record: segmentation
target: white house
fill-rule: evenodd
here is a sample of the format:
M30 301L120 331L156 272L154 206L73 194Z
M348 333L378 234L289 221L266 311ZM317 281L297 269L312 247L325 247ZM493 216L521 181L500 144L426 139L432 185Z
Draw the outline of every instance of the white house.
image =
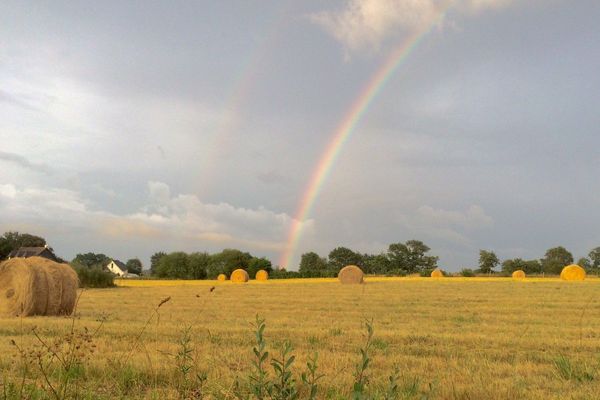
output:
M125 264L118 260L112 260L107 264L106 268L111 272L118 276L122 277L127 274L127 269Z

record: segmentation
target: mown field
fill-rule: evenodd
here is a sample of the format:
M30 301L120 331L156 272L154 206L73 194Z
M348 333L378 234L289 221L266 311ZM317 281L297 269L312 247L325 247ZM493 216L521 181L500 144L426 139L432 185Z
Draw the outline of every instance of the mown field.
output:
M288 280L235 284L212 281L120 281L118 288L86 290L81 295L74 325L76 333L88 328L88 335L79 335L82 364L69 380L69 393L79 393L80 398L178 398L182 392L182 364L192 366L187 379L194 382L196 374L207 373L202 390L204 398L235 398L235 380L243 387L248 379L255 340L252 324L257 313L266 320L265 338L272 355L276 355L284 340L291 340L297 358L292 368L295 376L305 370L307 357L318 353L319 373L325 375L319 382L318 398L350 399L356 365L360 360L359 350L365 341L364 320L372 320L374 335L369 368L369 393L375 398L384 398L389 376L398 368L398 398L431 399L600 399L600 280L590 279L584 282L563 282L556 279L529 279L521 282L503 278L371 278L362 286L339 285L334 279ZM26 385L40 387L39 393L49 393L38 364L41 354L22 355L17 348L47 351L43 341L49 346L70 332L73 321L67 318L35 317L0 320L0 360L4 389L18 387L26 365ZM49 366L49 382L60 381L60 373ZM307 398L306 388L299 381L300 398ZM189 343L181 344L188 331ZM158 308L158 303L167 298L171 299ZM190 357L181 355L185 346Z

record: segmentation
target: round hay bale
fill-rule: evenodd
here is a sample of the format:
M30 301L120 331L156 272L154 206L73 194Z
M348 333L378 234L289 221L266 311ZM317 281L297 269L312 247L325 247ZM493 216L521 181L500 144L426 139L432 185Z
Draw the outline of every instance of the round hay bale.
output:
M76 302L78 282L77 274L71 267L65 264L61 264L39 257L25 258L13 258L0 264L0 314L8 316L55 315L71 314Z
M522 270L515 270L512 274L512 278L515 279L524 279L526 276L525 272Z
M444 276L442 272L438 267L431 272L431 277L434 278L442 278Z
M232 282L237 283L244 283L248 282L249 278L248 272L242 269L236 269L236 270L232 272L230 279Z
M269 275L267 271L265 270L260 270L256 272L255 279L258 281L266 281L269 279Z
M364 274L362 270L357 266L353 265L349 265L339 270L338 277L339 281L343 284L360 284L364 283Z
M564 267L560 274L561 280L572 281L581 281L585 280L586 276L586 271L578 265L574 264Z
M217 278L218 281L225 281L227 280L227 276L224 274L219 274Z

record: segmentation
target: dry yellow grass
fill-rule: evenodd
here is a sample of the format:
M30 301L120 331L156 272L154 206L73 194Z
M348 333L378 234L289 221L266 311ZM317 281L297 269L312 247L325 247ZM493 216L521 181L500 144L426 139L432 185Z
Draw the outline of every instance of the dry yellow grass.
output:
M319 352L320 372L325 374L319 398L348 399L354 367L359 358L357 351L363 341L362 321L366 318L374 318L375 336L370 373L372 389L382 388L395 364L400 367L402 389L417 381L418 395L404 397L418 399L424 394L431 399L595 399L600 391L599 359L600 335L600 308L593 300L600 297L600 280L594 279L567 284L558 279L530 278L518 284L510 278L451 278L443 279L366 277L366 284L359 288L336 284L338 279L273 280L237 285L230 282L118 280L119 288L85 291L81 297L76 324L94 329L101 318L107 318L96 339L97 351L86 380L92 388L102 388L107 397L128 398L175 398L169 380L174 376L175 362L168 354L176 354L184 325L192 326L196 363L210 374L206 392L213 398L228 398L235 377L244 376L250 364L253 333L250 325L257 309L267 322L266 338L272 350L286 339L292 340L297 358L294 372L302 372L307 355ZM0 354L3 373L14 373L9 360L14 351L8 341L14 339L26 346L34 342L30 327L37 326L43 337L50 339L69 330L69 319L54 317L34 317L23 319L0 319ZM556 360L561 356L569 359L575 370L584 369L596 374L594 380L563 379L557 371ZM172 298L159 309L160 320L153 319L137 343L136 339L159 301L167 297ZM129 372L125 375L115 367L131 353Z

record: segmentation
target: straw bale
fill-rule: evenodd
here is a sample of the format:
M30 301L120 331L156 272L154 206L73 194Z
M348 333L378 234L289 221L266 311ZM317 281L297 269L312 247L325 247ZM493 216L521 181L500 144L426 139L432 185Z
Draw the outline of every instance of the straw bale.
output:
M362 270L357 266L353 265L349 265L339 270L338 277L339 281L343 284L360 284L364 283L364 274Z
M512 278L515 279L524 279L526 276L525 272L522 270L515 270L512 274Z
M55 315L71 314L76 301L78 282L77 276L71 267L66 264L61 264L39 257L13 258L0 264L0 314L8 316Z
M232 282L237 283L243 283L248 282L249 278L248 272L242 269L236 269L236 270L232 272L230 279Z
M255 279L258 281L266 281L269 279L269 275L267 271L265 270L260 270L256 272Z
M227 276L224 274L219 274L217 278L218 281L225 281L227 280Z
M586 273L584 269L578 265L573 264L563 268L560 275L561 279L568 281L583 281L586 277Z
M443 276L443 275L442 271L438 268L437 268L433 270L430 275L433 278L442 278Z

